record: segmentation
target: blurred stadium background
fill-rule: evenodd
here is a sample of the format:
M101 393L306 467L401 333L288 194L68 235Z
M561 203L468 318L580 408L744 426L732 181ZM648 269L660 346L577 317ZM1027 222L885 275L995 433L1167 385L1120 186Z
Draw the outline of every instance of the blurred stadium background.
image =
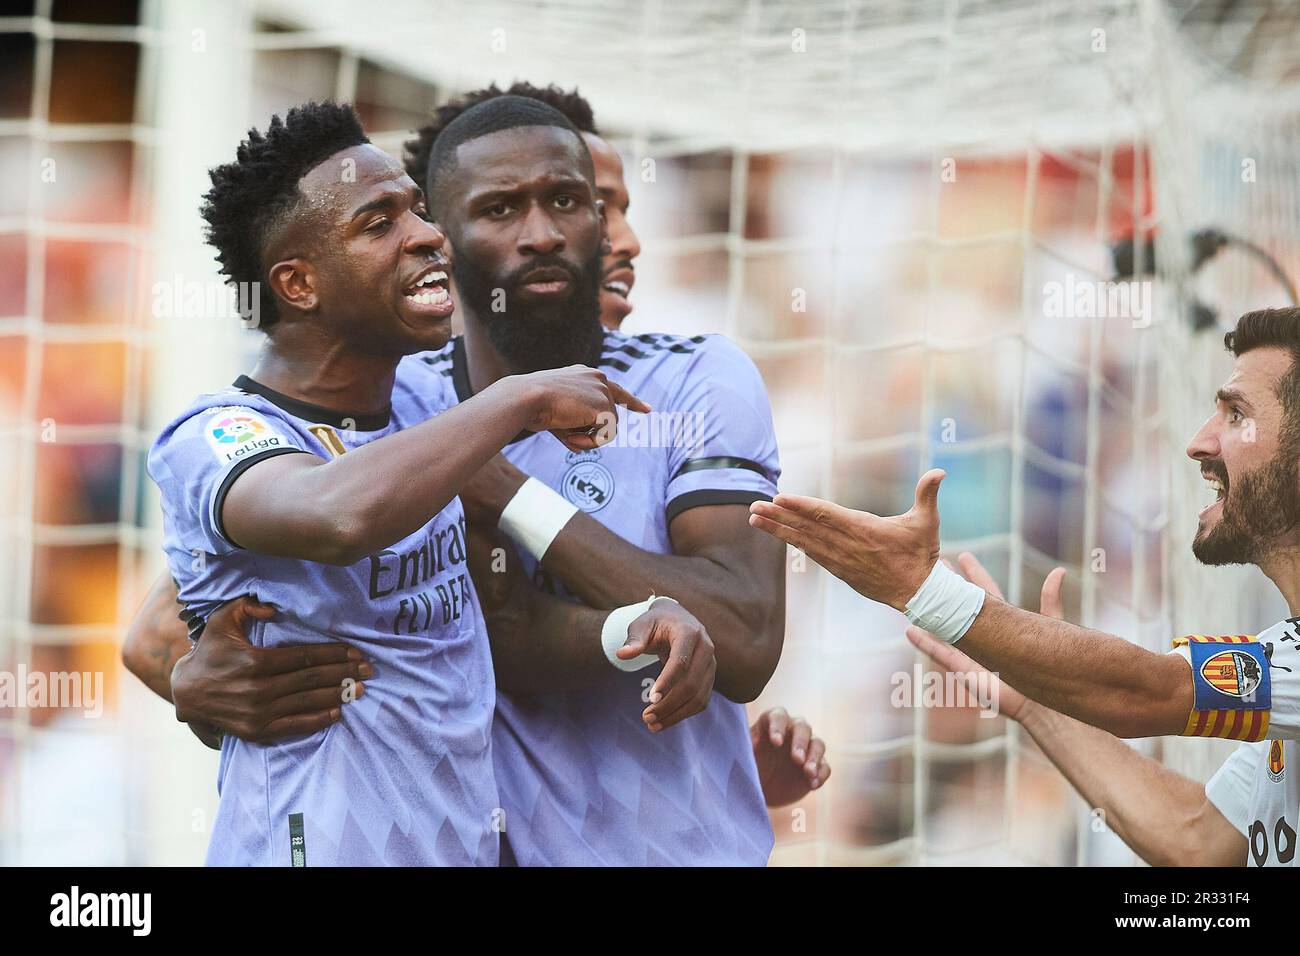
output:
M0 864L201 863L215 800L215 759L118 663L121 635L161 563L158 506L142 460L157 427L193 394L231 381L258 343L221 302L185 299L217 278L196 214L208 167L226 159L249 126L310 97L354 101L375 141L393 152L438 102L493 80L578 85L624 158L643 252L628 331L725 332L758 362L772 397L785 470L782 487L885 513L906 508L917 473L931 464L949 468L942 504L945 548L974 550L1018 601L1035 607L1041 578L1057 563L1067 565L1071 617L1162 649L1174 631L1246 631L1277 618L1281 606L1253 572L1199 569L1187 551L1202 483L1181 452L1225 368L1219 328L1247 308L1288 303L1288 292L1255 250L1231 244L1199 261L1190 237L1207 228L1244 238L1293 269L1300 237L1300 14L1294 4L1229 0L915 0L620 0L578 1L37 0L5 3L0 23L0 627L0 670L102 672L105 702L98 719L70 709L0 708ZM867 603L814 565L790 564L787 650L758 708L779 704L807 717L829 744L832 782L794 809L774 811L775 864L1133 863L1014 725L967 710L894 709L890 676L915 664L898 615ZM1047 290L1112 278L1114 243L1136 235L1139 264L1158 242L1149 316L1051 315ZM1152 741L1139 746L1195 774L1206 775L1226 749L1206 742Z

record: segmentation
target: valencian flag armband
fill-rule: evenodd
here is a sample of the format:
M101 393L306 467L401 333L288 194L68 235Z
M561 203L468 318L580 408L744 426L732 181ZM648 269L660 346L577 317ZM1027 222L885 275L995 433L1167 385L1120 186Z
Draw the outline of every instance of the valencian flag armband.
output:
M1264 739L1268 731L1272 707L1269 662L1263 646L1250 636L1215 636L1193 635L1174 640L1174 650L1190 660L1194 692L1194 704L1182 736L1213 737L1252 742Z

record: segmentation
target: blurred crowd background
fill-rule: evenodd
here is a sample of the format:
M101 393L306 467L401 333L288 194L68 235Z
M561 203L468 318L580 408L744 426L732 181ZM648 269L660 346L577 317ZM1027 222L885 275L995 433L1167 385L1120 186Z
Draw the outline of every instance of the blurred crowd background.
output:
M955 4L840 3L858 36L887 38L854 68L890 70L912 41L886 29L901 24L943 41L932 109L914 123L878 102L860 104L900 131L887 141L735 135L735 116L719 112L714 136L672 83L637 84L637 100L606 76L646 28L641 2L538 13L534 35L528 4L438 5L438 23L405 29L411 5L40 0L6 4L0 34L0 322L0 670L102 673L103 716L66 708L0 707L0 864L201 863L215 800L215 759L118 662L124 627L162 563L156 497L141 466L155 428L194 393L223 385L246 367L259 338L219 308L178 317L158 305L176 284L216 281L196 215L207 167L227 158L246 129L298 102L331 97L354 101L374 141L393 152L441 101L490 81L577 84L627 167L631 222L643 243L626 331L725 332L755 359L771 395L784 470L782 487L884 514L904 510L925 466L948 468L941 504L945 549L974 551L1014 599L1031 607L1050 568L1066 565L1068 615L1159 648L1179 621L1179 581L1169 577L1194 528L1173 487L1181 465L1177 432L1210 406L1166 408L1179 385L1206 385L1222 366L1208 331L1187 332L1183 293L1156 282L1151 317L1048 314L1046 288L1111 277L1113 242L1167 230L1161 180L1235 174L1172 166L1121 80L1125 46L1158 35L1150 10L1188 15L1187 5L1006 3L1043 27L1049 55L1095 75L1099 101L1045 111L1034 72L1019 76L1021 101L990 90L962 42L998 57L980 28L993 3L964 18ZM967 707L924 711L890 705L891 678L916 664L899 615L864 601L817 567L791 556L786 648L777 674L753 712L778 704L809 718L835 770L827 789L773 815L776 864L1131 863L1016 727ZM729 24L789 48L803 26L814 57L830 4L682 4L725 41ZM1283 304L1276 286L1254 265L1200 278L1222 321L1250 305ZM597 69L548 50L546 37L608 37L615 13L628 34ZM964 130L985 128L956 102L1001 96L984 135L943 136L945 115ZM1295 223L1282 215L1262 244L1290 253ZM751 102L747 127L786 123L790 115ZM476 32L458 46L439 32L463 13ZM1097 62L1092 21L1111 31L1112 59ZM1021 103L1024 124L1000 127ZM502 50L489 17L502 17Z

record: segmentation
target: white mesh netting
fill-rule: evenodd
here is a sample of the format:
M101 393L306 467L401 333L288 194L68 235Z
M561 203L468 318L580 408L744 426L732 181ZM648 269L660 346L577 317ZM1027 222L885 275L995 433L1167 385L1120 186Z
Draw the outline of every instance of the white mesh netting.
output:
M1213 2L766 2L453 3L260 1L240 4L144 3L138 24L64 23L47 1L0 28L30 41L30 94L25 112L0 121L2 156L33 188L0 211L0 236L25 252L21 289L0 304L6 374L4 438L15 466L3 470L5 581L1 661L34 665L52 648L112 668L97 646L116 641L159 567L156 501L141 472L139 455L170 408L234 375L255 341L224 316L152 316L148 301L157 282L214 279L195 211L206 166L222 160L245 128L306 97L356 99L377 143L394 150L435 102L466 88L519 79L579 86L624 157L643 251L629 330L725 331L755 357L771 391L786 473L782 485L881 512L905 508L917 473L932 463L949 468L943 503L945 547L975 551L1016 599L1033 607L1041 578L1058 562L1070 568L1069 614L1159 648L1174 630L1246 631L1277 618L1279 607L1255 573L1198 568L1187 549L1202 483L1181 452L1226 365L1214 331L1192 334L1186 309L1195 295L1229 321L1247 306L1286 303L1285 292L1254 258L1231 247L1190 276L1186 237L1209 226L1251 240L1292 265L1299 231L1295 14L1289 4ZM892 677L915 664L898 617L868 606L822 572L791 561L787 652L763 701L806 713L831 746L832 784L796 809L774 812L778 863L1103 862L1133 859L1090 822L1087 811L1013 726L966 711L897 710L888 702ZM211 760L129 676L117 680L103 721L79 723L18 711L0 725L0 861L198 862L213 804ZM1130 233L1159 236L1159 269L1145 318L1051 304L1113 274L1109 243ZM136 46L129 115L108 120L60 103L92 99L104 73L59 76L59 51L79 42ZM92 250L82 269L130 278L110 314L65 314L67 243ZM85 190L115 188L131 196L107 214L43 187L30 171L52 154ZM1204 776L1224 749L1197 741L1146 747ZM59 796L69 774L104 797L92 809ZM107 409L81 418L70 395L90 393ZM84 455L109 455L97 485L86 477ZM94 492L118 502L108 510L69 506ZM106 385L81 380L90 366L112 370Z

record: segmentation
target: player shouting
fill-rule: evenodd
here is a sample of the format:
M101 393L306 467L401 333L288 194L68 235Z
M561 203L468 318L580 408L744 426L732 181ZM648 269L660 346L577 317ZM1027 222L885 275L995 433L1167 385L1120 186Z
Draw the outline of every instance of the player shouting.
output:
M197 615L252 592L278 612L255 622L252 640L265 647L339 639L365 651L387 678L325 730L273 748L231 737L223 745L219 779L221 798L207 857L214 864L494 863L497 857L497 797L490 743L494 682L482 615L467 569L467 541L456 489L519 432L550 430L574 453L595 450L603 436L595 431L619 403L643 412L649 407L589 367L504 376L470 402L457 403L423 362L401 362L403 356L446 342L452 308L442 234L425 219L422 192L396 161L368 143L351 108L311 103L249 135L234 162L214 169L202 215L226 276L257 289L266 344L255 369L228 388L200 397L163 429L149 455L149 471L161 491L168 565L189 610Z
M465 317L466 337L429 360L429 367L454 384L463 400L506 374L574 360L597 365L622 381L641 381L673 411L692 415L693 440L622 442L605 462L590 454L548 456L527 437L508 446L506 454L542 476L531 481L500 458L466 494L478 515L495 515L552 576L596 608L615 608L659 590L677 597L697 612L718 645L717 658L706 639L664 668L660 681L676 663L687 684L703 675L734 701L752 699L777 663L783 626L783 553L747 527L745 504L772 493L778 470L765 394L751 363L723 338L604 335L597 317L601 248L589 155L570 123L541 104L506 96L467 112L454 140L438 139L437 212L449 225ZM582 641L540 639L531 608L540 592L525 580L524 597L496 602L490 630L501 689L494 733L509 838L523 863L764 862L772 840L742 707L718 696L657 694L655 678L626 672ZM517 588L516 562L506 561L500 586Z
M1173 654L1159 656L1118 638L1013 607L939 563L937 496L942 471L927 472L918 483L914 507L904 515L886 519L811 498L784 495L752 506L752 524L798 547L864 595L903 610L914 624L908 635L924 644L919 627L960 650L1063 722L1072 718L1120 737L1178 734L1247 740L1204 790L1211 814L1183 782L1166 780L1152 789L1125 779L1110 781L1111 804L1131 808L1156 794L1177 795L1176 805L1198 834L1185 859L1200 862L1242 863L1248 836L1251 862L1258 865L1293 865L1300 794L1293 771L1300 720L1300 638L1296 625L1300 601L1300 309L1286 308L1245 313L1224 340L1234 359L1233 373L1215 395L1215 409L1187 447L1216 496L1200 513L1192 551L1203 564L1256 564L1284 595L1293 616L1254 636L1194 636L1177 642ZM1084 739L1104 758L1078 757L1072 781L1106 766L1157 776L1154 770L1116 762L1113 746L1094 734Z

